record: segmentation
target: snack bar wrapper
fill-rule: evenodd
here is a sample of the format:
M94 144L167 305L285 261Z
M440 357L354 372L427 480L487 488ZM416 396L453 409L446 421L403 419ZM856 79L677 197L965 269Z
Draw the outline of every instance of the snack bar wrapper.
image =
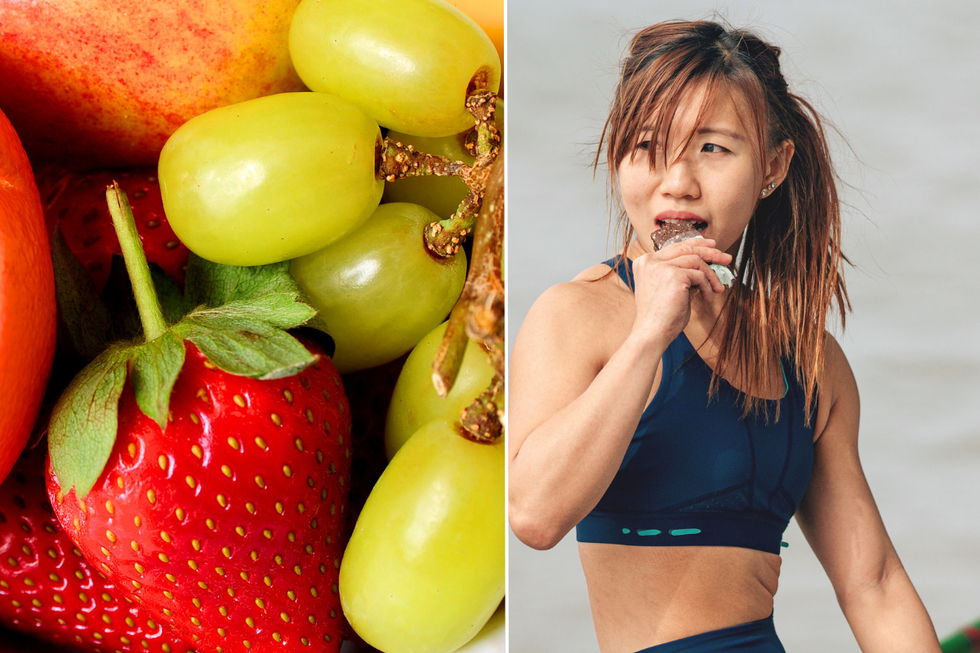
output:
M704 238L688 220L682 223L672 222L665 222L662 227L651 235L655 252L668 245L681 242L695 238ZM715 272L724 286L729 287L733 284L734 275L728 267L713 263L708 265Z

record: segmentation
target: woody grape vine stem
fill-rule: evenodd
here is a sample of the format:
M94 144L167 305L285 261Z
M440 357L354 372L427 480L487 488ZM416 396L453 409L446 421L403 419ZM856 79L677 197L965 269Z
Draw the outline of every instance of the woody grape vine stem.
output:
M502 434L501 407L497 406L496 399L502 392L504 384L504 305L505 291L501 271L504 224L504 165L501 157L493 166L486 197L478 217L475 229L471 268L459 300L452 310L444 337L433 362L433 382L439 395L446 397L459 371L468 338L481 342L487 351L495 373L490 385L463 413L462 422L468 438L490 442L494 441Z
M504 170L500 135L495 123L496 94L486 89L477 89L466 99L466 108L475 119L475 127L468 136L465 145L476 160L472 166L440 156L416 151L413 146L386 138L382 145L378 176L390 182L409 177L431 175L460 177L467 185L470 191L450 218L429 224L424 231L425 246L433 256L450 257L458 252L467 236L474 234L470 268L462 293L450 315L444 337L433 362L432 380L438 394L443 397L447 396L458 375L468 340L472 339L482 343L493 366L495 374L489 386L463 413L460 419L464 437L481 442L495 442L502 433L502 408L496 404L504 389L504 287L501 270L504 224Z
M460 177L469 188L469 193L451 217L430 224L425 231L425 243L431 254L442 257L451 257L459 250L464 240L472 231L485 194L491 166L498 157L500 150L500 134L495 125L496 95L487 89L474 91L466 100L466 106L475 120L475 126L466 144L477 160L472 166L441 156L419 152L412 146L385 138L382 147L378 176L391 183L404 178L431 175Z

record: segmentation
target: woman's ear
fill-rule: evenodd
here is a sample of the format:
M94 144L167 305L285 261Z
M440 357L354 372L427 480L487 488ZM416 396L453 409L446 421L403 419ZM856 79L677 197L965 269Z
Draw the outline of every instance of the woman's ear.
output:
M773 189L781 184L787 175L791 161L795 152L795 146L792 140L787 139L781 142L771 153L766 168L766 175L764 181L765 186Z

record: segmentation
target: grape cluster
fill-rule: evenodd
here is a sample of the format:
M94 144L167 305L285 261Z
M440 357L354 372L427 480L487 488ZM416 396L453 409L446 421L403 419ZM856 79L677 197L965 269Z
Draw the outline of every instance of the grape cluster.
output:
M503 206L498 103L501 63L494 45L475 23L443 0L303 0L295 12L289 38L290 57L309 92L284 93L219 108L192 119L174 133L160 154L159 177L165 211L177 237L199 256L219 263L250 266L289 260L291 273L318 312L317 325L333 337L337 368L344 374L383 365L415 349L405 364L388 414L386 444L391 461L364 505L343 559L339 591L347 620L365 641L384 652L448 653L469 641L492 616L504 593L504 455L498 415L502 401L502 282L500 276ZM469 267L463 244L473 238Z

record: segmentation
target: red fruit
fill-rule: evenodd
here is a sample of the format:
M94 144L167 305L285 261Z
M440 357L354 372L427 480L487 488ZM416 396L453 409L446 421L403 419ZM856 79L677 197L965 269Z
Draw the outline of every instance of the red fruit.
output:
M96 652L125 651L159 653L183 653L192 650L138 604L131 601L97 569L85 559L57 522L45 491L44 482L45 445L24 451L0 489L0 624L51 642L70 645L73 649Z
M109 212L106 200L106 188L115 180L128 195L147 260L158 265L182 287L189 251L175 235L166 218L163 207L155 167L124 171L106 171L79 173L58 169L47 169L36 175L49 235L59 226L70 249L88 271L100 293L108 278L113 256L122 254Z
M228 374L216 368L188 341L185 362L170 395L170 420L165 433L137 407L129 380L119 401L118 432L109 460L93 489L80 504L73 489L64 495L49 467L48 489L57 515L87 558L98 563L109 577L130 590L158 620L166 620L199 650L226 653L274 650L338 651L342 616L337 587L350 456L350 415L338 373L316 344L305 343L319 361L299 374L278 380L257 380Z
M29 161L14 130L0 111L0 394L3 398L3 407L0 411L0 481L2 481L27 442L40 407L54 356L56 313L54 277L48 240L44 232L41 207ZM6 82L2 82L3 89L0 94L6 94Z

